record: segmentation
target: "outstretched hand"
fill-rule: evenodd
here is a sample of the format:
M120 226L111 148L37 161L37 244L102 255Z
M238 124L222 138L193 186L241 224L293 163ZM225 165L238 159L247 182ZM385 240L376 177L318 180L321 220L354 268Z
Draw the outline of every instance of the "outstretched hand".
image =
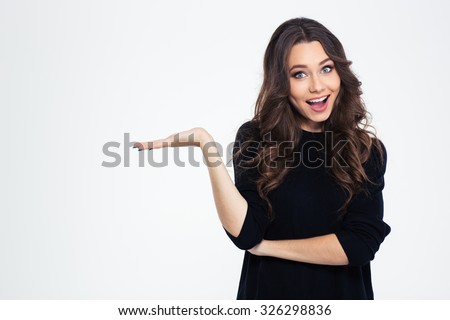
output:
M204 128L196 127L189 130L184 131L173 134L165 138L161 139L144 142L138 142L134 143L133 148L137 148L140 150L138 151L156 149L167 147L195 146L202 147L206 142L213 140L211 136Z

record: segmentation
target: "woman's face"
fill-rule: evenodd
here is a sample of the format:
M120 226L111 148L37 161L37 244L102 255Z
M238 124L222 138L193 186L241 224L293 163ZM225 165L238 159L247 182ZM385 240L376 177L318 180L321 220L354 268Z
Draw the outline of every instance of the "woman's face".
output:
M319 132L323 131L323 122L328 119L333 109L335 101L340 89L340 78L334 66L334 63L326 54L320 42L314 41L307 43L301 43L294 45L290 52L288 60L290 88L290 101L302 116L301 128L308 131L315 132Z

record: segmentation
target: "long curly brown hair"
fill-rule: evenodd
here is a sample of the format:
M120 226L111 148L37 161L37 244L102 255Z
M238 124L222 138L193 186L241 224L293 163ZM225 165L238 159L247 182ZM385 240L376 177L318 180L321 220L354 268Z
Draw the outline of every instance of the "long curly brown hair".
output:
M327 55L334 63L337 72L341 80L340 90L329 118L323 124L323 130L332 132L334 141L348 141L340 150L329 147L331 159L341 157L347 165L333 165L330 169L331 174L347 195L347 199L338 212L344 213L353 197L361 191L368 192L364 186L365 182L371 183L362 165L368 160L373 144L378 150L380 155L383 155L383 149L375 133L367 130L368 126L375 129L369 122L370 113L368 112L362 99L361 83L349 67L353 62L347 59L342 44L329 30L317 21L303 17L289 20L280 25L275 31L271 38L264 55L264 73L263 82L255 106L255 114L252 120L253 127L258 129L259 136L254 138L264 139L270 133L270 141L264 141L253 159L243 162L250 166L254 165L258 169L260 176L256 182L258 193L267 203L270 217L274 217L272 206L268 197L269 192L278 187L283 181L290 169L284 165L267 166L267 163L286 164L286 159L293 158L293 149L285 144L276 142L287 141L293 141L297 146L301 138L300 124L302 120L300 113L291 104L289 100L290 91L288 57L293 46L300 43L308 43L314 41L319 41ZM238 151L233 155L237 158L245 150L251 141L245 141Z

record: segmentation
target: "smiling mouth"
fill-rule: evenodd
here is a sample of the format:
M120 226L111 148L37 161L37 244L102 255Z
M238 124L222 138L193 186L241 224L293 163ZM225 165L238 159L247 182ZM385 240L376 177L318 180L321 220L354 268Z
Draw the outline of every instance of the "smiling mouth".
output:
M328 99L330 96L329 94L325 99L317 102L306 101L306 103L307 103L312 106L316 104L322 104L326 103Z

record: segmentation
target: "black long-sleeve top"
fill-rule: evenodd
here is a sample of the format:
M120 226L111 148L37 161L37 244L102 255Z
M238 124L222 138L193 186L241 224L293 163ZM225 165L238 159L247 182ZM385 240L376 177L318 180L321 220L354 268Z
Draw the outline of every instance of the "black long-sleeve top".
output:
M343 218L337 211L345 202L347 195L329 173L325 160L325 149L319 150L321 145L325 146L326 133L322 132L317 133L301 130L300 144L295 150L299 151L301 159L296 167L292 168L280 186L268 194L276 217L271 221L267 215L267 205L257 192L255 181L258 176L257 168L248 168L238 165L240 160L251 157L250 153L244 152L242 157L234 159L235 185L248 204L247 212L240 234L236 237L225 231L236 246L244 251L252 248L264 239L269 240L300 239L335 233L347 256L349 264L345 266L334 266L305 263L266 256L258 256L245 252L237 299L373 299L370 264L384 239L390 233L391 227L383 221L383 202L384 174L386 170L387 155L385 147L382 142L384 162L380 163L380 154L372 147L369 159L363 166L367 175L376 185L368 185L369 195L362 193L353 198ZM241 126L237 133L233 153L247 140L254 140L258 135L249 120ZM253 131L251 137L246 134Z

